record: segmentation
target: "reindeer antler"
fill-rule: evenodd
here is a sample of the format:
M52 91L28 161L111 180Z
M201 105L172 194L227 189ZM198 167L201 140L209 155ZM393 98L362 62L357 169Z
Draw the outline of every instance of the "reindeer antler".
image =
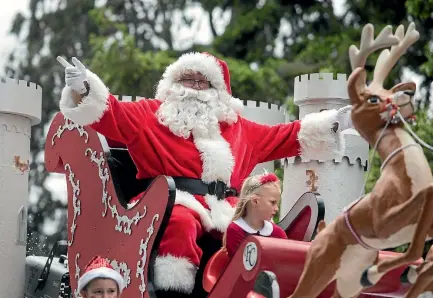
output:
M408 27L405 35L404 32L404 26L400 25L396 30L395 35L399 40L398 44L391 47L391 51L387 49L381 52L377 61L374 72L373 80L370 86L383 87L383 83L386 78L391 70L402 56L406 53L407 49L419 39L419 32L415 29L415 25L412 21Z
M358 67L364 67L366 62L367 57L378 49L383 48L389 47L395 45L399 43L399 39L392 34L392 26L389 25L384 28L377 37L378 38L374 39L374 28L372 24L368 24L362 29L360 48L359 50L355 45L351 45L349 49L349 54L352 70L354 70Z

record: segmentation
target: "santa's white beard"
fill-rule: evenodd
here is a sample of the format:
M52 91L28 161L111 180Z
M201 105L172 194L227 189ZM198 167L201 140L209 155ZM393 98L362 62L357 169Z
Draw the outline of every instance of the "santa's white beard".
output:
M241 108L239 100L234 100L229 94L222 92L218 92L214 87L207 90L197 90L185 87L175 82L172 87L167 90L160 100L163 101L157 112L157 116L160 123L169 128L170 131L176 135L186 139L190 137L191 133L196 138L210 138L220 134L219 122L225 122L230 125L236 122Z

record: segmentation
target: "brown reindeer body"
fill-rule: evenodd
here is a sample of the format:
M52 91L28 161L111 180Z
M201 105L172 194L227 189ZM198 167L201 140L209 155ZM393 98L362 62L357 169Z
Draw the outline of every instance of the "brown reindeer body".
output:
M348 90L352 105L352 122L357 130L377 151L383 163L383 171L372 191L350 205L344 212L331 223L322 229L313 242L307 257L304 269L296 289L290 297L317 297L330 282L336 279L336 289L333 297L357 297L364 287L372 286L379 281L382 276L391 270L421 258L425 240L433 238L433 177L427 160L421 148L404 128L402 123L392 118L398 110L405 116L410 116L413 111L407 103L415 91L415 84L411 82L399 84L388 90L383 88L382 85L388 73L408 47L418 39L419 35L412 23L405 34L401 25L393 36L391 26L385 27L377 38L373 41L373 25L367 25L363 30L360 50L353 46L349 50L353 71L348 81ZM366 72L363 67L369 54L379 49L393 46L390 51L385 49L378 58L372 83L366 87ZM396 258L383 260L377 263L378 250L398 246L406 243L411 243L407 252Z

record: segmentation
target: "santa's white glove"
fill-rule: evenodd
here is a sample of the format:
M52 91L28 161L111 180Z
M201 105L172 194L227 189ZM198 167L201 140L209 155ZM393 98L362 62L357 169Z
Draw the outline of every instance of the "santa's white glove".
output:
M86 68L77 58L73 57L72 60L73 66L62 57L58 55L57 59L65 68L65 84L82 95L87 93L88 91L87 77L87 73Z
M353 128L353 126L351 118L351 112L352 106L348 105L338 110L337 118L337 122L338 122L334 127L334 131L337 132L341 132L349 128Z

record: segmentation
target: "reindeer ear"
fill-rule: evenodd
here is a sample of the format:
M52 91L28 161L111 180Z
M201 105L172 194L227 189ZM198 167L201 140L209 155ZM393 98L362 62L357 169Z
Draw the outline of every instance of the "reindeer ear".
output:
M416 91L416 84L413 82L404 82L397 84L393 87L392 87L390 91L393 93L400 91L407 91L409 90Z
M360 104L364 99L364 95L366 86L366 72L364 68L360 67L358 67L353 71L349 77L348 82L348 94L352 105Z

